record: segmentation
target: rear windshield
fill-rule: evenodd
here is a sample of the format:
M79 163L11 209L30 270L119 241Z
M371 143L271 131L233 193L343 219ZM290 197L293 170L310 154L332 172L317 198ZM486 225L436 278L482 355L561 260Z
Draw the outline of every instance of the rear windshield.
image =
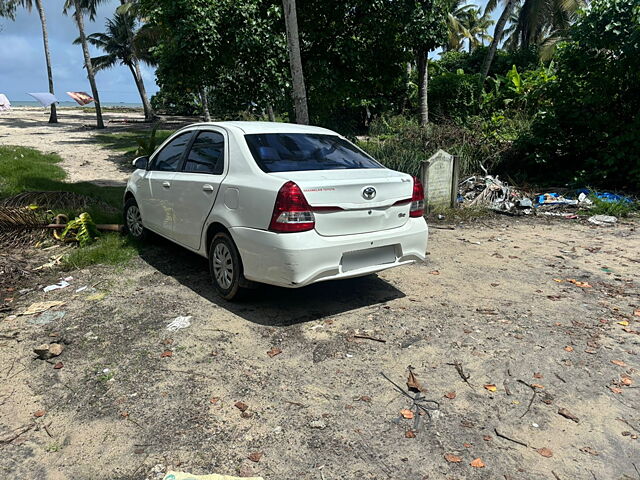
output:
M278 133L276 134L255 134L245 135L248 146L255 160L262 170L266 172L280 172L314 170L385 168L349 142L335 135L311 134L296 134Z

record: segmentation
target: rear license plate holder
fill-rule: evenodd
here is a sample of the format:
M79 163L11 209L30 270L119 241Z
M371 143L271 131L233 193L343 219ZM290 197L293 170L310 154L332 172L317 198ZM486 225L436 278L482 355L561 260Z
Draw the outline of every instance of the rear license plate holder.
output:
M395 245L390 245L388 246L378 247L344 253L341 262L343 272L347 272L373 266L393 263L397 261Z

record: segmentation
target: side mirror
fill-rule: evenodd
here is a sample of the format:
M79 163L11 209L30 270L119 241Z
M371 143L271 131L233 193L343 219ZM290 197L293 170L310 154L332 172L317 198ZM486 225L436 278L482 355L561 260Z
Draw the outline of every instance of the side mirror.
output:
M149 156L143 156L136 158L133 162L133 166L137 169L139 169L146 170L148 165L149 160Z

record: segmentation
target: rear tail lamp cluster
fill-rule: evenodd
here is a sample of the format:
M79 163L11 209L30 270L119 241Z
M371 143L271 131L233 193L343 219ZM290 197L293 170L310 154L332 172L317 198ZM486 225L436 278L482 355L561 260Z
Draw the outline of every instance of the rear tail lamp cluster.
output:
M315 229L315 218L311 207L308 203L301 189L296 183L289 181L282 186L277 195L269 228L270 231L280 233L288 233L309 231Z
M410 213L410 217L422 217L424 214L425 199L423 186L421 182L417 177L413 177L414 182L413 185L413 190L411 202Z

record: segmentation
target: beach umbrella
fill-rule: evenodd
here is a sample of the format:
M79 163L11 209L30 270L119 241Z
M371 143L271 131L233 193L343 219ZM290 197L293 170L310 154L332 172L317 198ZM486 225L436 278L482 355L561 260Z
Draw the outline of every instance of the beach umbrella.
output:
M7 111L11 109L11 104L6 95L0 93L0 112L2 112Z
M85 92L66 92L67 94L68 95L80 105L83 106L88 104L94 101L94 99L89 95Z
M47 107L54 103L58 102L57 98L53 94L49 93L26 93L36 99L43 107Z

